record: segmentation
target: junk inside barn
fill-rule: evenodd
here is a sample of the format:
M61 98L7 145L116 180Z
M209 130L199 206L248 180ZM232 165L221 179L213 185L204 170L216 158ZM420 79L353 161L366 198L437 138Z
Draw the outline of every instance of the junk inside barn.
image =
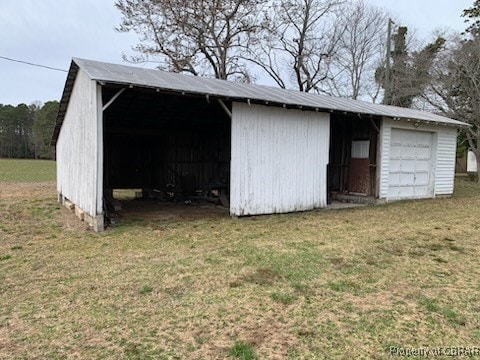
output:
M117 189L137 189L137 196L160 202L210 201L226 207L232 216L254 215L302 211L325 207L332 201L376 202L415 198L425 198L452 194L453 188L457 128L467 126L461 122L426 112L263 86L237 83L92 61L74 58L69 71L52 140L57 150L57 187L60 202L67 202L99 232L123 205L114 198Z

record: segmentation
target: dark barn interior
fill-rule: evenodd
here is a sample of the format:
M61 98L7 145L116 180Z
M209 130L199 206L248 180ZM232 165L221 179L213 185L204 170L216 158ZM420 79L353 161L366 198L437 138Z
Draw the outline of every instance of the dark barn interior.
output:
M140 198L160 200L164 202L205 201L221 204L228 208L229 197L231 140L231 119L219 102L204 96L196 97L174 93L167 93L145 88L130 88L125 90L115 99L121 87L111 85L101 87L104 104L114 99L104 112L104 191L107 208L118 210L121 206L113 197L113 189L130 189L141 190ZM358 116L332 113L330 125L330 148L328 174L328 200L357 201L358 197L377 198L377 148L380 118L362 118ZM231 103L226 103L227 108L231 111ZM355 194L355 199L347 197Z
M161 93L151 89L131 88L124 91L104 112L104 191L107 202L112 196L112 189L141 189L143 198L182 201L195 198L216 196L228 199L229 187L231 122L229 116L217 101L210 101L205 97L194 97L178 94ZM105 104L117 94L120 88L113 86L103 86L103 97Z
M377 197L377 152L378 138L380 126L380 119L370 118L364 118L353 115L348 115L332 114L330 125L330 155L328 173L328 178L329 200L356 201L363 202L362 197L366 199ZM349 197L349 195L355 195L355 197Z

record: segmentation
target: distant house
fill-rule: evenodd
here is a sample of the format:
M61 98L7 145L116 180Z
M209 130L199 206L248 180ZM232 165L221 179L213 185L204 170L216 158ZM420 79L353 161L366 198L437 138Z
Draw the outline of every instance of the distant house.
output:
M236 216L292 212L325 207L332 198L351 195L384 201L431 197L453 194L457 129L465 123L426 112L321 95L191 76L73 58L63 94L52 141L57 150L57 185L60 201L69 200L79 208L96 230L103 230L105 196L113 189L126 188L161 189L173 182L188 184L190 191L213 183L224 184L223 190L228 197L231 215Z

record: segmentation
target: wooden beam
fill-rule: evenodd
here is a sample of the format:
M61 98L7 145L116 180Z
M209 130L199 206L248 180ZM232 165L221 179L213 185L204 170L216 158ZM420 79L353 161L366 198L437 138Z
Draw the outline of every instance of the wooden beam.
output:
M125 90L125 88L122 88L102 107L102 111L105 111Z
M378 127L375 123L373 119L371 118L369 118L370 122L372 126L377 132L378 133L380 133L380 129Z
M232 118L232 114L230 110L228 108L223 101L224 100L218 99L217 99L219 103L224 110L230 118L230 119Z

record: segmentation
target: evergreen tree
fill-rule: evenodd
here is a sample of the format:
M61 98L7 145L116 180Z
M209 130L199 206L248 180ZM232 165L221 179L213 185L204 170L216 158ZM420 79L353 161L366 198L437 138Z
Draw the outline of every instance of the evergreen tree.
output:
M445 42L444 38L438 37L435 42L428 44L421 50L417 52L413 51L409 52L407 48L406 36L408 31L407 27L399 27L397 31L393 36L394 49L391 53L391 58L392 66L388 84L385 75L385 67L378 68L376 72L376 79L385 90L388 87L390 91L385 92L386 95L383 101L384 104L404 107L408 108L412 107L414 99L422 95L426 87L431 79L430 70L436 55L442 48Z
M38 110L36 120L33 127L33 131L35 140L36 152L37 158L48 159L54 159L54 148L50 144L51 139L54 126L59 106L59 101L50 101L45 103L42 108Z
M470 24L468 28L465 31L465 33L468 33L477 38L480 33L480 0L476 0L471 7L464 10L462 16L466 18L465 22Z
M32 104L28 106L25 104L20 104L16 106L0 104L0 157L11 158L53 158L53 150L49 145L50 138L52 133L59 105L57 101L51 101L42 106L39 104Z

